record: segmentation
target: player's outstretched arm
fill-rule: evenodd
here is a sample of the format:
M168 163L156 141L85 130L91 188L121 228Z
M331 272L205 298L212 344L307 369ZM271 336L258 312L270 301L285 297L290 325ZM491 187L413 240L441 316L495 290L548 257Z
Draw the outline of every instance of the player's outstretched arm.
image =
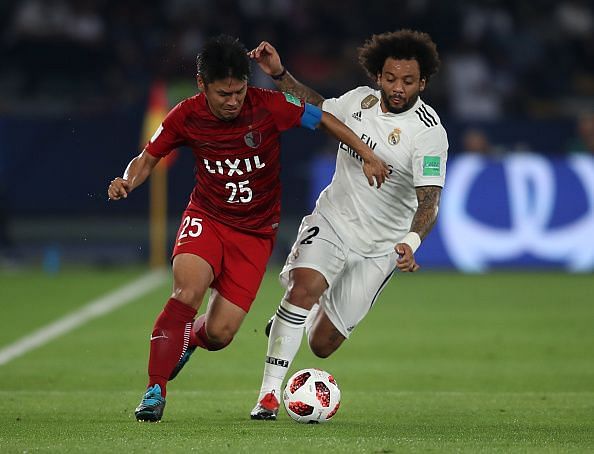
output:
M320 123L321 127L333 136L347 145L357 152L363 161L363 171L371 187L376 184L378 189L384 183L389 174L389 169L386 163L375 155L372 149L366 144L347 126L331 114L323 111Z
M419 270L419 265L415 262L414 253L419 246L421 242L429 233L436 222L441 192L441 187L435 186L423 186L416 188L416 192L418 201L418 207L413 219L410 231L401 242L395 246L395 250L398 254L397 266L400 271L407 272L413 272Z
M275 48L267 41L263 41L254 49L248 53L249 57L255 60L263 71L272 78L277 88L282 91L290 93L302 99L311 104L321 107L324 97L311 88L304 85L293 77L286 69L281 62L280 56Z
M112 180L108 188L108 196L110 200L119 200L123 198L127 198L128 194L135 188L142 184L150 174L160 159L153 156L143 150L140 154L131 160L124 173L123 177L117 177Z

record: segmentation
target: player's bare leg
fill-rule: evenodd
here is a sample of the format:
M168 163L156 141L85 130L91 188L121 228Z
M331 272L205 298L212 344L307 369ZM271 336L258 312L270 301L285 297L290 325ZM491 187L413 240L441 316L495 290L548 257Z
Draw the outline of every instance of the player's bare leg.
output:
M187 349L171 373L169 380L173 380L186 364L196 349L198 347L211 351L221 350L231 343L234 336L239 329L246 315L245 311L222 296L217 290L213 289L209 301L206 313L200 316L194 321L192 330L190 334L190 341Z
M315 270L306 268L296 268L290 272L290 280L288 288L274 317L269 335L267 352L262 383L257 403L250 415L252 419L267 420L275 420L277 416L282 385L291 363L298 351L302 338L305 321L310 310L318 301L323 292L327 289L328 285L322 274Z
M330 320L322 308L318 312L308 333L308 343L313 353L320 358L327 358L340 347L346 338L339 331Z

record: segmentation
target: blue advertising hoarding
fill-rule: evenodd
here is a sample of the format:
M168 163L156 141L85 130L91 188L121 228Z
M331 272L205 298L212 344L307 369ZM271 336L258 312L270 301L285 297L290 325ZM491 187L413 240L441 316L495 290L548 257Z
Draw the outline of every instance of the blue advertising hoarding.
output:
M474 155L458 155L448 161L446 183L442 196L438 222L417 253L417 260L425 268L454 268L466 272L485 272L490 270L506 268L539 269L562 269L572 272L594 272L594 156L579 154L556 158L530 153L513 153L497 159ZM318 172L316 187L329 182L334 169L333 163L326 163L326 172Z

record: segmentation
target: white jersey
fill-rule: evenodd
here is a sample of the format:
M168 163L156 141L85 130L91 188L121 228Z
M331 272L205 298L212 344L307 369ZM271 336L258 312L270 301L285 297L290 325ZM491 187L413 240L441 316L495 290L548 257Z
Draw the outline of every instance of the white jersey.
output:
M380 104L380 92L369 87L359 87L337 98L326 99L321 107L342 121L373 149L376 155L387 163L392 173L380 189L369 185L362 170L362 161L358 154L343 143L339 144L335 173L331 182L320 195L316 204L316 211L327 219L346 244L359 254L370 257L388 254L409 231L418 205L415 188L421 186L444 186L448 144L446 133L436 112L419 98L412 108L402 113L383 113Z

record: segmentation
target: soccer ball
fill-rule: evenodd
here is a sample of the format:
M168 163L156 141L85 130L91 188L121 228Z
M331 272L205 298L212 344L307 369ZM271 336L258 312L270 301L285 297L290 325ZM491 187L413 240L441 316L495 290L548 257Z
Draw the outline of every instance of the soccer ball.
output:
M300 423L319 423L326 422L335 415L339 408L341 395L340 390L333 376L323 370L310 368L301 370L292 375L289 379L283 393L283 399L285 408L290 417Z

